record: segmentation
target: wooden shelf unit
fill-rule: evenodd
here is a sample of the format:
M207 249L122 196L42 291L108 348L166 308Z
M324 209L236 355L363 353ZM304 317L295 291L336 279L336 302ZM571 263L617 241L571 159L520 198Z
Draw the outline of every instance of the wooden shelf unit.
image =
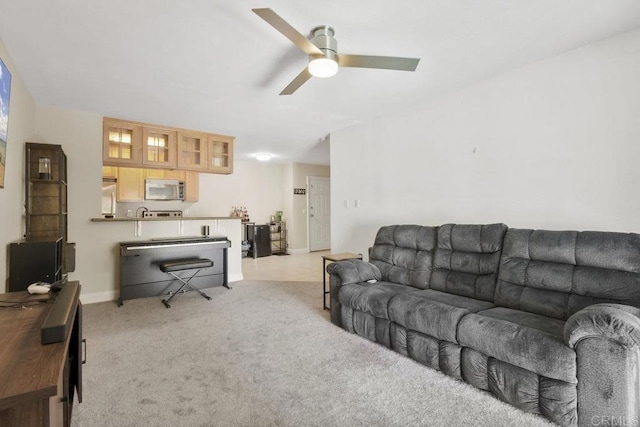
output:
M62 251L61 250L63 274L66 270L66 246L68 238L68 223L67 174L67 158L60 145L35 143L25 143L25 241L56 242L61 239ZM39 171L39 161L44 158L50 159L50 176L42 176Z

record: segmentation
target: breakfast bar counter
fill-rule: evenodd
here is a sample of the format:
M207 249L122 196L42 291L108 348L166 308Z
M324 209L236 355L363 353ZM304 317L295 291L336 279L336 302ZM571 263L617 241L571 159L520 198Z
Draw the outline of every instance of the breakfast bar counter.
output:
M202 216L174 216L172 217L169 216L165 217L115 217L109 218L105 217L91 218L91 222L122 222L153 221L187 221L200 220L198 221L207 220L234 220L232 219L240 220L240 217L224 217Z

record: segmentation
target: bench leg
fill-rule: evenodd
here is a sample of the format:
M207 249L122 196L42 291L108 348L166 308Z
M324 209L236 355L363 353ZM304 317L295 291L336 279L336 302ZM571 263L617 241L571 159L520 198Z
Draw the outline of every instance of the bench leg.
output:
M204 292L202 290L195 288L190 285L186 285L193 290L197 291L199 294L208 300L212 300L212 298Z
M178 290L172 294L167 298L162 300L162 302L166 308L171 308L169 302L173 297L179 293L184 290L191 290L196 291L204 298L208 300L212 300L211 297L201 290L194 287L188 282L192 279L200 272L199 268L193 275L186 280L178 276L172 272L168 272L172 276L177 280L183 283Z

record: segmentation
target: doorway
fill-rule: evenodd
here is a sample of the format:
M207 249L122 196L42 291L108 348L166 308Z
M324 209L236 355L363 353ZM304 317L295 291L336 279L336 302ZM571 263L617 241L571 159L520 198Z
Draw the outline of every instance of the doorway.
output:
M308 246L310 251L328 250L331 246L331 239L330 216L331 209L330 204L330 179L321 177L312 177L308 176L307 181L308 195L307 200L308 206L307 213Z

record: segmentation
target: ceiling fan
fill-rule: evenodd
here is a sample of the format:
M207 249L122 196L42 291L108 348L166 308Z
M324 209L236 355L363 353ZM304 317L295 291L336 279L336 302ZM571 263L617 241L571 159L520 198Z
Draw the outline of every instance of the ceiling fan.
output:
M305 53L309 56L309 64L279 95L291 95L313 76L322 78L334 76L340 67L351 67L385 69L407 71L415 71L420 60L416 58L411 58L376 56L344 54L338 54L337 41L334 37L335 33L334 29L327 25L315 27L311 32L312 36L310 41L271 9L267 8L251 9L255 13L290 40Z

